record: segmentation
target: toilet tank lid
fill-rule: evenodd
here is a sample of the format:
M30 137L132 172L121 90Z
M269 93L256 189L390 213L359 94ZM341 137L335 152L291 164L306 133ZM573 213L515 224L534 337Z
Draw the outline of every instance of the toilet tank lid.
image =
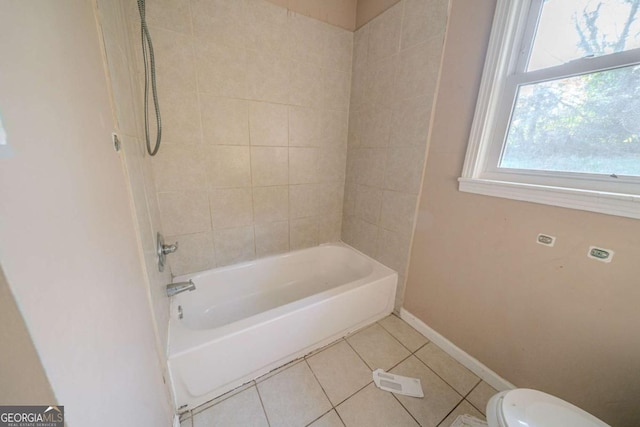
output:
M507 426L550 427L609 427L608 425L592 415L577 407L565 401L546 393L529 389L514 389L505 394L501 405L502 413Z

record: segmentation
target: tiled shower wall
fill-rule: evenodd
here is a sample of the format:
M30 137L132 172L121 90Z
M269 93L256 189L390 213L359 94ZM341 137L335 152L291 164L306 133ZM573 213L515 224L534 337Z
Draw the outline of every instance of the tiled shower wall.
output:
M163 228L168 241L179 241L179 251L169 257L172 274L177 275L235 263L263 256L340 240L346 162L353 33L291 12L263 0L191 0L171 1L147 0L147 13L157 61L158 88L163 122L163 142L158 155L151 160ZM138 11L131 7L129 13L133 27Z
M147 277L150 303L155 323L160 358L164 361L167 343L169 312L169 302L165 290L165 285L171 282L171 273L167 268L163 273L158 272L155 246L157 230L162 232L154 180L150 158L144 150L140 91L135 77L134 55L129 35L125 7L131 0L97 0L96 4L104 45L114 111L115 130L118 134L122 145L121 153L129 182L139 241L143 253L144 271Z
M435 93L448 12L448 0L403 0L355 32L352 86L351 92L347 166L342 237L344 241L397 271L400 276L395 308L400 309L402 303L419 191L424 167L431 109Z

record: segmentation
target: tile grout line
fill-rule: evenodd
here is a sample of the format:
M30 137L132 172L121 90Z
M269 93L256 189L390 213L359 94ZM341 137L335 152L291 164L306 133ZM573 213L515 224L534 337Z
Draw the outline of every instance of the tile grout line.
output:
M464 399L473 391L482 380L472 373L479 381L472 387L470 391L463 395L451 384L444 378L434 371L430 366L414 353L415 357L433 373L447 385L455 391L459 395ZM437 345L430 341L419 348L416 353L421 349L430 344L432 344L440 349Z
M306 364L313 376L317 383L320 387L327 400L331 406L332 409L334 409L334 406L326 391L321 383L318 379L315 373L311 367L307 359L305 357L304 360Z
M268 426L270 427L271 425L266 409L259 390L258 385L259 384L255 383L256 392L257 392L261 405L263 412L267 421Z
M402 408L416 423L419 427L421 425L420 423L402 403L398 398L395 393L391 393L394 399L399 403Z

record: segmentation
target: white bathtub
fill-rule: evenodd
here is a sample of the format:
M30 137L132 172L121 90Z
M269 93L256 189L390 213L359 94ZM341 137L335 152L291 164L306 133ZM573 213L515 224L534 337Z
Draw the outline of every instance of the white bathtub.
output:
M172 298L169 331L169 347L168 364L177 407L181 411L191 409L273 369L308 353L389 314L393 309L397 280L397 273L344 244L331 244L195 274L178 277L174 281L194 280L196 291L182 293ZM182 308L183 318L179 319L178 306Z

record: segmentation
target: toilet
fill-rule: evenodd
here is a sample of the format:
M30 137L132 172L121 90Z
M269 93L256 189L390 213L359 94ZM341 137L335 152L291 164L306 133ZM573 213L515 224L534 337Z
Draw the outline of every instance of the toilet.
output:
M493 396L489 401L486 409L488 427L609 427L607 424L581 409L569 403L551 395L531 389L515 389L501 392Z

